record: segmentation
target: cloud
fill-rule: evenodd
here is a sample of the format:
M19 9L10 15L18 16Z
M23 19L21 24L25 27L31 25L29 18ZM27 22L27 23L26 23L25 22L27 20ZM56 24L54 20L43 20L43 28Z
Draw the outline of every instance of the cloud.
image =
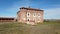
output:
M60 13L60 8L53 8L49 9L45 9L44 14L44 18L51 19L60 19L60 15L59 17Z
M58 5L53 5L54 7L52 9L51 5L52 6L51 4L50 7L46 4L45 6L44 1L41 2L40 0L39 2L34 0L34 2L31 0L19 0L21 1L13 2L11 6L10 6L4 10L3 9L4 13L3 14L1 12L0 16L2 14L4 16L8 16L11 17L9 16L16 17L16 15L19 10L19 8L24 6L25 7L32 6L30 7L34 7L37 8L35 7L40 8L40 5L42 9L42 7L45 8L47 9L44 9L44 18L47 19L51 19L58 18L59 20L60 16L59 17L60 13L60 9L59 5L60 7L59 3ZM55 6L56 6L56 7L55 8ZM48 7L50 8L47 8Z

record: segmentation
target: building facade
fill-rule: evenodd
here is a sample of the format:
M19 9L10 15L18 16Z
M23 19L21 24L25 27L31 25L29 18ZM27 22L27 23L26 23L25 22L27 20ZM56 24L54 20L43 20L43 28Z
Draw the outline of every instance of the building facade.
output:
M43 23L43 17L44 11L39 9L30 8L29 6L29 8L21 7L19 11L17 13L17 21L20 22L30 24L39 23Z

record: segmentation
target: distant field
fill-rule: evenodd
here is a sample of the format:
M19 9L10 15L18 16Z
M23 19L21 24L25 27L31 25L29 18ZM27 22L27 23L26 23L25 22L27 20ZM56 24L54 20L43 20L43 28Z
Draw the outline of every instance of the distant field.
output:
M15 22L17 23L0 23L0 34L60 34L60 22L45 22L41 24L39 22L38 24L33 26L28 24L29 25L25 24L19 23Z

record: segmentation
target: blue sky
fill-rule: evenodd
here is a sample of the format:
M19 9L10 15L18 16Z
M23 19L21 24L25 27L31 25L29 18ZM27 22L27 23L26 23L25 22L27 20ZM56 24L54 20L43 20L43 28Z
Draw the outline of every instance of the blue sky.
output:
M32 8L37 8L45 10L44 11L44 19L60 19L60 0L0 0L0 17L16 17L17 16L17 12L18 12L20 7L29 7L30 6Z

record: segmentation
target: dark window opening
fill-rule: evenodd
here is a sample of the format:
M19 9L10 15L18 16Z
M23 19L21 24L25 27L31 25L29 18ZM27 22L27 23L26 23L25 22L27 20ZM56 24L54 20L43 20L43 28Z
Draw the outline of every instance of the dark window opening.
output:
M29 14L28 15L29 17Z
M28 20L29 22L29 19Z

